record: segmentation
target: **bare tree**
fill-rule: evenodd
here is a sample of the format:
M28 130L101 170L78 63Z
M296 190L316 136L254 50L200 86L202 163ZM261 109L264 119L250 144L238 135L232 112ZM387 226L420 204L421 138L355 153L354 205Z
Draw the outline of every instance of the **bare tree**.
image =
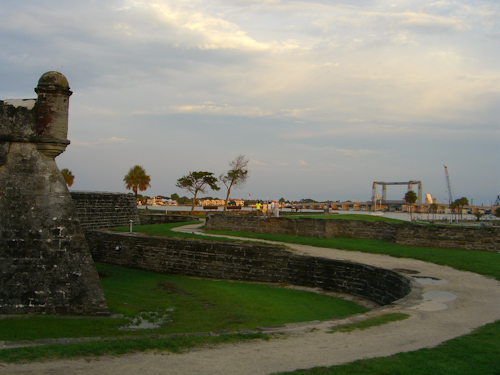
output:
M224 206L224 212L227 212L227 207L228 201L232 188L239 189L243 187L248 177L248 170L247 166L249 161L244 155L240 155L233 160L229 162L230 170L226 174L222 174L219 176L219 180L224 183L227 189L227 194Z

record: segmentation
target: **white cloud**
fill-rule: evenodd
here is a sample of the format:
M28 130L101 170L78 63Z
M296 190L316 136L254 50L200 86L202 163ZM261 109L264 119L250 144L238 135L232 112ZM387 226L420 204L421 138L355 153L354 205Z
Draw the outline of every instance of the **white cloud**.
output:
M173 112L184 113L202 114L209 115L239 116L252 117L256 117L267 116L272 113L257 107L239 107L231 106L227 104L222 105L212 104L208 104L194 105L190 105L172 106Z

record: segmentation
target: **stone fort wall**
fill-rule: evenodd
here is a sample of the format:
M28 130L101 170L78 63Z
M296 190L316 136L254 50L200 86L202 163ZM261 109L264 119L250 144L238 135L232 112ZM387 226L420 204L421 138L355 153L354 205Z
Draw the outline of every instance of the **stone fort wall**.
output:
M137 208L134 194L130 194L102 192L72 191L70 193L76 208L77 215L79 218L81 227L85 230L93 229L108 228L130 225L130 220L132 220L134 225L139 225L140 221Z
M405 296L411 291L411 280L393 271L352 262L322 258L310 257L298 255L278 247L233 243L151 237L132 234L90 230L86 234L90 249L95 261L136 269L168 274L254 282L288 283L294 285L323 288L324 290L350 294L371 300L382 305L388 304Z
M86 191L70 191L71 197L75 205L77 214L79 218L81 227L85 230L130 226L130 219L134 225L143 225L160 224L193 221L200 219L183 216L166 215L162 212L154 212L150 213L145 210L138 210L137 208L134 194L130 193L92 192Z
M0 101L0 314L50 313L71 314L107 314L108 312L100 282L70 195L63 177L54 160L70 143L67 137L69 99L71 92L66 78L58 72L47 72L41 77L35 90L37 99L16 99Z
M428 247L449 248L469 250L500 251L500 228L494 227L459 227L440 225L427 225L408 223L390 223L382 221L370 222L360 220L324 219L301 218L297 219L281 218L270 218L262 219L255 217L238 217L221 214L212 214L207 216L205 225L206 229L254 232L325 238L342 238L377 239L404 245Z

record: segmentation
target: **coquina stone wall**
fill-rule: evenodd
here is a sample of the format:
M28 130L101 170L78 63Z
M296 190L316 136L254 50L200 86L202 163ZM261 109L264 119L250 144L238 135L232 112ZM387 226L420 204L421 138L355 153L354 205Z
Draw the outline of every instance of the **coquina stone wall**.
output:
M162 273L211 278L258 282L286 283L311 287L320 287L325 290L345 293L369 299L382 305L388 304L405 296L411 291L411 282L405 277L393 271L351 262L297 255L278 247L218 242L162 238L112 232L89 230L86 236L95 261L131 268Z
M470 250L496 251L500 251L500 228L496 227L454 227L438 225L416 225L409 223L405 223L398 226L397 230L396 243L404 245L461 249Z
M254 232L325 238L342 238L377 239L405 245L431 247L463 249L468 250L500 251L500 228L492 227L458 227L439 225L427 225L408 223L390 223L382 221L370 222L360 220L324 219L301 218L297 219L277 218L238 217L221 214L212 214L207 216L205 225L206 229Z
M134 225L145 225L195 221L200 219L183 216L171 215L165 215L163 212L153 213L146 212L154 210L138 210L137 208L134 194L130 193L92 192L86 191L71 191L70 193L76 208L77 214L80 220L81 227L85 230L117 227L130 225L130 219Z
M71 191L71 196L75 204L76 209L81 225L84 230L92 229L109 228L130 225L130 220L133 220L133 225L138 225L141 223L139 217L134 194L131 194L103 192Z

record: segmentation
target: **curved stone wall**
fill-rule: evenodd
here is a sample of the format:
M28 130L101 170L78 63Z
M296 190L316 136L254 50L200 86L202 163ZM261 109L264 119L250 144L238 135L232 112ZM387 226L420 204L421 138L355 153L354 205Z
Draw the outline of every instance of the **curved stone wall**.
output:
M90 230L86 232L87 239L94 261L136 269L151 271L159 273L243 281L283 283L312 287L319 287L325 290L350 294L371 300L382 305L386 305L407 295L411 290L411 280L393 271L352 262L322 258L302 256L278 247L236 243L176 239L144 236L140 235Z

